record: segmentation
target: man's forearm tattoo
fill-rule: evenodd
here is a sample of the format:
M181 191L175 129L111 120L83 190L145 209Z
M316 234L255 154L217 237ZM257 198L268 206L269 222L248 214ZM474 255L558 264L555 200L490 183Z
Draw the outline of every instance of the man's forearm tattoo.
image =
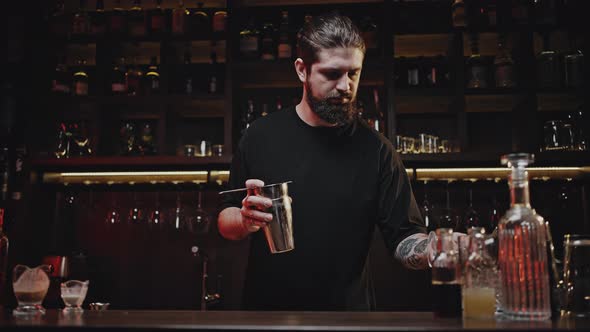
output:
M428 240L425 236L425 234L415 234L401 241L396 250L395 257L405 266L411 269L422 269L427 267L427 256L426 251Z

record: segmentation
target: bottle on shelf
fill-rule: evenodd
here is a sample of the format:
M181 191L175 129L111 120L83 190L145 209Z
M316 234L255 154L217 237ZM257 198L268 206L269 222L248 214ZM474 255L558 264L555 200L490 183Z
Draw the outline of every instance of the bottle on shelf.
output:
M452 4L451 11L452 9L452 24L454 28L464 28L466 25L466 15L465 4L464 0L454 0Z
M54 76L52 83L51 91L56 94L65 95L70 95L71 77L65 63L65 56L61 56L55 69Z
M203 7L203 3L199 2L197 8L193 10L190 20L190 24L192 32L195 37L202 38L206 38L210 36L211 28L211 21L209 16Z
M239 49L241 57L251 60L259 58L259 38L260 32L255 28L254 18L250 18L246 27L240 31L240 38Z
M414 60L416 61L410 61L407 66L407 86L410 87L419 87L421 84L421 72L419 64L419 61Z
M532 208L530 203L528 173L526 167L534 161L533 155L520 153L502 156L501 162L511 168L511 173L509 177L510 197L510 207L501 219L498 227L499 247L499 265L503 295L500 306L507 317L518 319L549 319L551 316L548 262L546 240L547 238L545 220ZM529 269L532 265L536 269Z
M263 24L261 39L260 43L261 53L261 60L275 60L276 58L275 51L276 53L275 34L274 24L266 22L268 23Z
M530 15L530 0L513 0L511 10L513 24L518 25L524 25L528 23Z
M113 95L123 95L127 94L126 73L125 61L125 57L121 57L119 60L114 62L112 73L110 90Z
M143 76L143 72L137 63L137 57L133 57L132 63L128 67L126 75L127 94L131 96L136 96L141 95L142 91L141 90L141 84Z
M146 13L143 9L141 4L141 0L134 0L132 6L129 11L128 16L129 20L128 25L128 30L129 36L137 38L138 37L146 37L146 26L147 24Z
M473 32L470 37L471 50L471 54L467 61L467 66L469 74L468 79L467 87L472 89L487 88L488 86L487 78L488 76L487 68L486 64L479 53L479 47L478 42L479 35Z
M569 34L570 42L569 40L570 49L564 57L564 66L565 81L564 83L565 87L574 89L583 88L584 86L584 55L580 47L578 47L577 42L578 41L576 37L573 33Z
M65 12L65 7L64 0L56 0L54 8L53 8L49 18L49 31L52 36L59 38L65 38L70 30L70 22Z
M293 55L292 50L292 45L290 37L288 11L281 11L281 22L279 28L279 39L277 51L278 57L280 59L291 59Z
M79 0L79 9L74 15L72 19L72 35L77 36L84 36L88 34L90 26L90 22L88 14L86 10L86 0Z
M158 65L157 57L153 56L151 59L150 64L147 71L145 75L145 88L144 90L147 95L159 94L160 90L160 75Z
M509 52L506 47L506 35L501 33L498 36L498 48L497 53L494 59L495 73L495 79L496 87L501 88L512 88L516 86L515 76L514 72L514 62Z
M150 123L143 123L141 126L141 131L137 145L137 149L140 155L152 155L156 154L156 144L154 130Z
M106 19L106 15L104 9L104 0L96 0L96 7L95 11L91 14L90 21L90 34L94 36L101 36L105 34L107 24Z
M77 66L76 70L73 75L73 87L72 91L75 96L87 96L89 93L89 76L85 69L86 65L86 59L80 58L77 62Z
M219 10L214 13L213 17L213 21L212 28L214 33L223 33L226 31L227 27L227 11L223 10Z
M112 11L110 13L108 21L109 22L108 26L109 32L112 36L119 37L127 32L127 17L126 13L121 4L121 0L115 0Z
M177 7L173 9L172 14L172 33L175 35L185 35L187 28L188 20L190 13L184 6L184 0L179 0Z
M156 5L155 9L151 10L149 13L150 18L149 23L150 21L150 34L153 36L161 36L166 33L167 22L166 21L166 14L162 7L162 0L156 0Z

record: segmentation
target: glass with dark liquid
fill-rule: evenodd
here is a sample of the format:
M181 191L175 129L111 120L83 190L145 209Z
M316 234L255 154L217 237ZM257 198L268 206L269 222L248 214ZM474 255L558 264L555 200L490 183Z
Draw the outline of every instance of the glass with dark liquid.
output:
M436 232L438 242L437 245L437 253L432 264L432 280L433 302L433 310L435 317L461 317L461 268L458 251L453 243L453 230L449 228L438 228Z

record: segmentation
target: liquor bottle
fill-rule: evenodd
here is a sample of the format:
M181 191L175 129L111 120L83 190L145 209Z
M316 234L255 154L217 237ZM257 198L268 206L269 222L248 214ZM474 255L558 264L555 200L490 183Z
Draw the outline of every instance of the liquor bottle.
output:
M452 9L452 21L453 27L458 28L464 28L466 25L466 16L465 5L464 0L454 0L452 4L451 11Z
M166 15L165 11L161 7L162 0L156 0L156 8L150 11L150 32L152 36L162 36L166 31Z
M276 58L275 54L276 50L275 39L275 30L273 24L268 22L263 25L261 40L261 45L260 43L261 51L261 56L262 60L275 60Z
M112 72L111 85L110 90L113 95L123 95L127 93L126 74L125 62L125 58L121 57L118 62L115 61Z
M104 0L97 0L96 5L96 10L91 14L90 33L94 36L101 36L105 34L106 30L106 17L104 9Z
M71 81L71 77L69 73L65 64L65 56L61 56L55 69L54 76L52 83L51 91L56 94L65 95L69 95L70 91Z
M524 25L528 23L529 18L530 4L530 0L512 0L512 6L511 10L513 23L517 25Z
M86 59L79 59L77 62L77 69L73 75L73 94L77 96L87 96L89 91L89 77L84 67L86 66Z
M488 88L487 77L487 69L486 65L479 52L478 39L478 35L474 33L475 34L471 34L470 43L471 41L471 55L467 61L467 65L469 72L469 80L467 86L469 88L475 89L484 88Z
M564 67L565 80L564 84L566 88L571 88L576 89L584 87L584 55L580 47L577 46L577 41L572 31L569 35L570 39L569 43L570 45L570 49L564 57L564 61L565 69Z
M187 29L188 19L190 13L184 6L184 0L179 0L178 5L172 12L172 33L175 35L184 35Z
M224 10L219 10L214 13L213 18L213 22L212 26L214 34L215 33L222 33L226 31L227 27L227 12Z
M70 30L70 22L65 12L65 7L64 0L56 0L55 5L49 18L49 30L52 36L59 38L65 38Z
M448 228L439 228L436 230L437 248L437 253L432 264L432 283L433 305L433 310L436 317L461 317L461 267L459 259L459 255L453 243L453 230Z
M407 69L407 86L410 87L416 87L420 86L421 82L421 78L419 64L415 61L413 61L408 64Z
M83 36L88 34L90 25L90 22L88 14L86 11L86 0L79 0L79 7L78 11L74 15L72 21L72 35L77 36Z
M144 123L141 127L141 132L139 136L138 150L141 155L154 155L156 152L155 139L154 130L152 126L148 123Z
M203 3L199 1L197 9L192 12L190 20L191 22L190 24L192 32L196 37L202 38L206 38L210 36L211 29L211 25L209 16L203 7Z
M183 75L181 87L182 90L185 94L190 95L193 93L193 89L194 79L192 71L191 58L191 54L190 45L189 43L186 47L184 54L184 60Z
M130 66L128 67L126 75L127 94L131 96L137 96L141 94L141 85L143 74L140 68L137 64L137 57L134 57L132 62Z
M150 64L147 71L145 75L145 90L144 90L147 95L151 95L158 94L160 90L160 77L156 55L151 58Z
M281 22L279 28L279 40L277 53L279 59L291 59L292 55L292 49L289 30L289 22L288 11L281 11Z
M141 8L141 0L134 0L131 8L128 14L129 19L128 26L129 31L128 32L131 37L144 37L146 34L146 15L145 11Z
M246 27L240 31L240 42L239 46L240 54L243 58L248 59L259 59L259 38L260 32L256 29L253 18L251 18L248 23Z
M121 0L115 0L112 11L109 16L109 33L114 36L120 37L123 34L127 32L127 19L126 14L121 4Z
M498 36L498 48L497 53L494 59L495 73L495 79L496 87L501 88L511 88L516 86L514 71L514 63L511 56L509 51L506 48L506 38L505 34L500 33Z
M498 227L499 245L499 256L498 260L502 286L501 308L507 317L517 319L549 319L551 315L549 283L549 273L546 240L547 238L545 220L530 206L528 173L526 167L534 161L534 155L520 153L502 156L501 162L511 168L509 179L510 197L511 201L509 209L501 219Z

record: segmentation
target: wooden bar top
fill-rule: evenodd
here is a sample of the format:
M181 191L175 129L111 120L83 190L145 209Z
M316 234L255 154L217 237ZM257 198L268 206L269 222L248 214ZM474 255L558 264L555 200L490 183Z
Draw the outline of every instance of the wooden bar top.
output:
M460 319L444 319L434 318L431 312L260 312L238 311L125 311L121 310L91 311L87 310L80 314L64 314L59 310L48 310L45 315L31 318L15 318L10 311L5 311L0 319L0 331L13 331L33 328L48 331L66 328L70 331L95 329L119 330L162 330L227 331L388 331L477 331L493 330L514 331L549 331L590 331L590 320L577 320L563 318L551 321L517 321L483 320L464 321Z

